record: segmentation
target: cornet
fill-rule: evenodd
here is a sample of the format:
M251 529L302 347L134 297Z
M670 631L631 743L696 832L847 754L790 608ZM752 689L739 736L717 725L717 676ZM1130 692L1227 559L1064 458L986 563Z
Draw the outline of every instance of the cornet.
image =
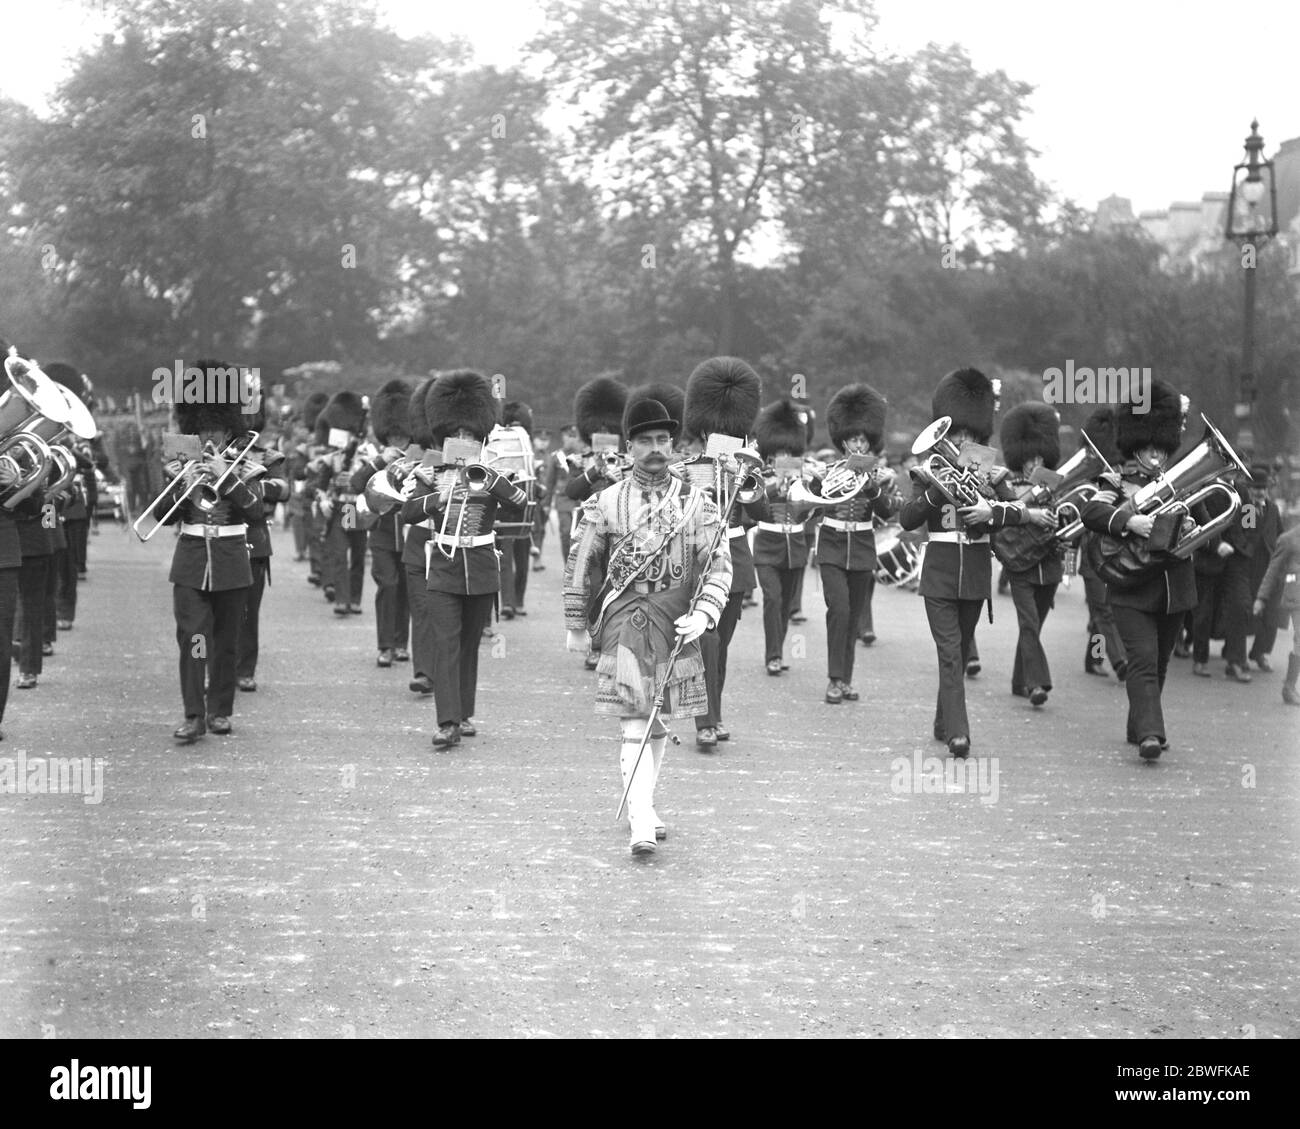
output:
M985 496L989 486L986 476L976 469L960 465L960 449L945 437L951 426L951 417L943 415L922 431L912 445L911 452L918 456L931 452L915 469L922 480L936 487L950 503L959 508L975 505Z

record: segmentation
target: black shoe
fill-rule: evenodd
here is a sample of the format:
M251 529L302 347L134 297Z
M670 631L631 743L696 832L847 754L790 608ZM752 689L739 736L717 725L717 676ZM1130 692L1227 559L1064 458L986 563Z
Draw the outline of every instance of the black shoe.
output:
M335 593L335 587L332 585L324 585L323 590L323 594L326 601L330 603L334 603Z
M52 644L48 643L43 643L41 649L42 656L49 657L54 655L54 649Z
M225 736L231 734L232 730L231 722L229 717L209 715L207 719L207 726L209 731L215 735Z
M500 619L509 621L514 619L515 611L513 607L507 606L503 606L500 610Z
M1048 691L1042 687L1033 687L1029 692L1028 696L1032 706L1036 708L1045 705L1048 700Z
M441 727L433 737L432 742L434 748L442 750L458 745L461 740L460 726L456 723L450 723Z
M1247 666L1239 666L1233 663L1228 663L1226 667L1226 677L1231 680L1234 680L1240 683L1249 683L1253 680Z
M657 851L657 846L656 842L650 841L642 841L631 844L631 853L633 858L642 859L651 857L655 855Z
M1260 655L1259 657L1251 656L1250 661L1253 661L1261 672L1271 673L1273 669L1267 655Z
M718 741L716 729L712 727L706 727L697 731L696 743L698 748L709 750L716 748Z
M378 653L376 663L377 667L384 668L391 668L393 661L393 652L389 649L381 649Z
M461 737L470 738L476 737L478 732L471 719L465 719L459 722L459 730Z
M36 688L38 681L36 674L21 673L16 684L16 689L21 689Z
M255 692L257 689L257 683L253 677L240 677L237 682L239 690L245 692Z
M348 616L348 606L341 604L334 604L333 611L336 616L343 617Z
M769 676L779 676L784 668L783 665L779 659L774 659L766 662L766 670Z
M397 662L405 662L410 661L410 652L405 648L398 647L393 650L393 660Z
M354 615L363 615L363 609L358 605L354 605L348 604L347 609L348 613Z
M206 733L205 723L201 717L188 718L174 731L173 736L176 741L182 744L191 744Z
M1117 679L1122 683L1126 680L1128 669L1128 665L1127 661L1121 660L1119 663L1115 664L1114 668Z
M526 617L528 613L522 605L514 607L514 612L517 617Z
M73 630L73 623L68 620L57 620L57 629L62 632ZM1261 666L1261 669L1269 669L1265 666Z
M793 624L799 625L807 622L807 617L798 611L791 614L790 621Z
M1149 736L1141 741L1139 748L1139 754L1142 759L1148 761L1153 761L1159 758L1163 749L1161 739L1154 736Z
M825 694L825 702L828 704L841 704L843 701L843 691L840 683L832 679L828 684Z
M433 693L434 688L432 682L426 675L419 674L409 682L408 687L411 691L423 695L428 695Z
M851 684L839 679L839 685L841 689L843 700L847 702L852 702L860 700L860 693L852 688Z
M981 669L981 665L978 660L972 659L967 662L965 668L965 676L972 678L978 675Z
M320 587L322 583L320 576L315 574L310 574L307 578L307 582L311 585Z
M719 724L714 727L718 742L725 742L730 740L730 732L723 725Z
M594 671L597 669L598 661L598 656L593 653L589 653L584 660L584 666L587 671Z
M861 644L868 647L873 645L877 638L874 633L864 633L858 637Z
M970 742L969 737L952 737L948 742L949 751L951 756L958 759L963 759L968 757L970 749Z

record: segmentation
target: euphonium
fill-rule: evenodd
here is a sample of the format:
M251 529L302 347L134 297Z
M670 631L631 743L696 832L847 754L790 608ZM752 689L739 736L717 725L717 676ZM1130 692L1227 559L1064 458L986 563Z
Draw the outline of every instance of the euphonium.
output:
M911 452L918 456L931 452L915 469L923 480L939 489L948 502L959 508L974 505L980 500L988 486L985 476L978 471L961 465L959 448L945 437L951 426L951 417L943 415L922 431L912 445Z

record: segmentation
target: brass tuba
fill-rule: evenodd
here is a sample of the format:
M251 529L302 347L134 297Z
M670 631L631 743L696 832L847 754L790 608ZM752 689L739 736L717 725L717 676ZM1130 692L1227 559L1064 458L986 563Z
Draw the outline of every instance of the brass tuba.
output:
M1051 485L1039 484L1030 487L1019 499L1032 506L1045 506L1054 510L1058 523L1055 539L1062 542L1073 542L1082 532L1081 508L1099 491L1094 481L1098 476L1114 470L1085 432L1081 432L1084 444L1054 472L1060 479Z
M17 479L0 493L3 508L11 510L43 484L52 464L50 443L66 433L72 420L72 410L59 385L44 374L36 364L21 358L13 348L3 364L11 387L0 396L0 461L12 470Z
M1201 545L1231 524L1242 504L1238 492L1221 479L1224 475L1239 473L1249 476L1250 471L1218 429L1202 414L1207 431L1201 441L1181 459L1139 490L1118 508L1127 515L1139 514L1153 516L1170 514L1190 519L1192 509L1216 492L1223 494L1229 504L1226 511L1199 525L1193 521L1191 528L1179 533L1175 541L1166 550L1177 558L1186 559Z

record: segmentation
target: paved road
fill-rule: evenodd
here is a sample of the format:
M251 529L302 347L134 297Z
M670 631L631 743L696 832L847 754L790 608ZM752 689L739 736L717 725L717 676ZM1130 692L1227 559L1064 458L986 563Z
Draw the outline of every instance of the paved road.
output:
M878 645L859 652L859 704L824 706L824 629L813 575L805 602L813 615L791 640L792 670L779 680L762 673L760 617L747 612L734 644L727 716L735 739L712 756L695 752L689 724L665 765L658 800L672 837L650 864L635 864L611 815L618 796L614 726L592 714L588 675L562 647L556 543L530 585L529 615L484 644L478 737L448 755L431 751L434 707L405 690L409 667L375 668L372 612L338 623L278 535L257 694L240 696L234 734L178 751L169 736L179 717L165 537L146 547L111 526L91 541L91 572L76 630L62 637L36 691L12 692L0 757L91 757L104 765L102 803L71 794L0 794L0 1036L1093 1036L1297 1036L1298 712L1281 705L1278 673L1246 686L1195 679L1177 662L1167 692L1173 751L1148 767L1122 741L1122 687L1082 673L1082 586L1061 594L1045 635L1059 686L1041 713L1008 694L1015 614L1005 597L979 635L986 670L970 687L977 770L968 781L936 776L929 730L936 662L918 598L890 590L876 595Z

